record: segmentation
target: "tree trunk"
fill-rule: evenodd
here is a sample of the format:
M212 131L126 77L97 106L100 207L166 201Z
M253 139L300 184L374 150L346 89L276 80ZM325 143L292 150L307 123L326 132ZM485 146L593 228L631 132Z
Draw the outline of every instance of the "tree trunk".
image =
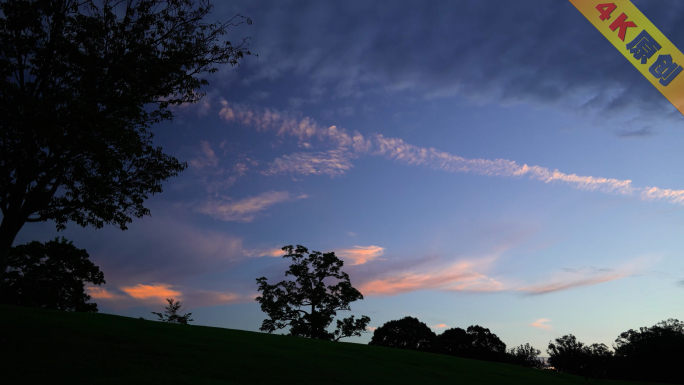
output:
M6 272L8 264L8 255L17 234L26 222L15 216L10 215L3 217L0 227L0 289L4 281L4 276Z

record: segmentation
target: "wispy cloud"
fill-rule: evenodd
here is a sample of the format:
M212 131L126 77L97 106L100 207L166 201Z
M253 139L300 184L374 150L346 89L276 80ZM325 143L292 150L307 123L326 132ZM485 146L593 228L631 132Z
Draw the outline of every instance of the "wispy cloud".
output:
M382 255L383 255L385 249L382 247L372 245L370 246L354 246L353 248L340 250L336 252L339 256L345 259L352 261L352 265L360 265L375 259Z
M440 324L430 326L431 328L436 329L445 329L449 327L445 324L442 323Z
M218 200L211 199L198 206L197 211L211 216L220 220L229 221L250 222L254 220L255 214L266 209L274 204L308 198L308 196L304 194L293 196L288 191L269 191L256 196L244 198L238 201Z
M647 126L637 130L630 130L632 131L625 130L617 132L616 135L620 138L638 138L649 137L655 135L654 131L649 127Z
M349 159L355 155L343 150L332 150L325 152L315 152L307 153L301 152L283 156L276 159L268 165L268 169L262 172L265 175L272 175L286 173L298 174L306 176L311 175L328 175L332 177L343 175L346 171L350 170L353 166Z
M261 131L273 131L279 136L290 136L298 138L301 143L309 144L313 138L338 150L353 152L357 155L368 155L381 156L403 164L420 166L443 171L511 178L525 177L546 183L562 183L576 189L632 196L636 194L643 200L660 200L679 204L684 203L684 190L663 189L656 187L635 187L630 180L570 174L536 165L519 164L515 161L503 159L469 159L432 148L415 146L405 142L399 138L391 138L378 134L371 134L366 137L356 131L348 131L335 126L325 127L318 124L311 118L300 118L292 114L270 109L252 108L242 104L233 104L222 100L221 118L229 122L238 122L245 125L252 126ZM316 169L307 166L307 160L316 159L321 153L304 154L299 152L296 157L285 158L276 169L301 171L289 171L307 174L326 173L318 171L305 171ZM350 164L343 163L345 168L336 167L326 172L344 172L350 168ZM305 165L298 169L299 164ZM346 162L352 157L346 157Z
M367 326L366 329L371 332L375 332L373 331L377 330L377 327L375 327Z
M113 300L123 298L121 294L111 291L105 288L93 286L94 287L86 287L85 289L88 294L94 299L98 299Z
M265 256L272 257L282 257L285 253L282 248L274 247L275 248L259 249L245 250L245 254L249 257L261 257Z
M553 327L549 324L552 320L545 318L541 318L531 323L530 326L541 329L547 330L551 330L552 328Z
M425 271L406 271L370 280L362 284L359 290L366 295L395 295L420 290L464 291L469 292L492 292L504 290L503 284L485 275L473 271L474 263L463 261L441 268Z

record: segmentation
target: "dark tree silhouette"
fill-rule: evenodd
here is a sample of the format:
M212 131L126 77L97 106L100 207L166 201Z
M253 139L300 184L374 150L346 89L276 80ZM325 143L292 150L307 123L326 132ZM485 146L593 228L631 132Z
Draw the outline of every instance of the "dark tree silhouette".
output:
M574 335L570 334L555 339L555 343L549 342L547 352L549 356L548 362L559 371L572 374L581 375L586 375L585 370L587 366L587 358L585 346L582 342L578 341Z
M85 283L100 285L105 283L104 276L97 266L92 263L86 250L76 248L73 244L62 237L61 242L59 238L43 243L34 241L25 245L19 245L10 249L7 267L0 298L3 303L67 311L90 312L98 312L97 304L88 302L91 298L85 291Z
M292 264L284 275L295 277L294 281L286 280L273 285L267 284L267 277L257 278L258 288L262 295L255 299L261 304L261 308L270 318L263 321L260 330L271 333L276 330L290 327L290 335L304 337L337 341L342 338L362 335L371 319L365 315L357 319L353 316L337 321L337 329L331 333L327 329L332 322L338 311L351 310L350 303L364 298L362 294L352 286L348 275L340 270L344 263L333 252L325 253L314 251L310 252L299 244L296 249L292 245L281 248L287 253L283 257L292 259Z
M389 321L375 330L369 345L380 346L429 352L435 350L436 338L435 334L425 323L421 322L416 318L408 316L398 320Z
M468 334L467 331L461 328L451 328L444 331L444 332L437 336L438 350L440 353L450 355L462 357L471 357L473 349L473 340L472 335Z
M681 367L684 356L684 322L674 319L661 322L651 327L642 327L637 330L631 329L619 335L615 342L615 354L618 367L615 373L617 378L642 381L670 383L684 383Z
M473 346L471 358L493 361L505 361L506 345L495 334L491 333L489 329L476 325L467 327L467 333L472 337L472 346Z
M189 318L193 313L181 314L182 309L182 305L180 301L174 301L174 299L170 299L166 299L169 305L165 309L164 313L155 312L151 312L159 317L159 321L163 322L181 324L186 325L190 322L194 320Z
M149 216L149 209L142 205L149 195L162 191L162 181L176 175L188 165L152 146L151 125L174 118L169 106L196 102L204 96L196 90L209 83L199 75L215 72L217 64L235 64L247 54L247 38L236 45L221 41L228 28L251 21L239 14L225 23L208 23L203 21L213 8L209 0L0 0L0 159L0 207L3 217L0 226L0 281L7 265L7 256L17 234L26 222L55 221L58 230L64 229L67 222L99 228L110 223L124 230L133 217Z
M541 369L544 365L544 361L538 357L541 351L536 349L527 343L524 345L520 345L516 347L509 350L508 352L511 362L511 363L522 366L536 368Z

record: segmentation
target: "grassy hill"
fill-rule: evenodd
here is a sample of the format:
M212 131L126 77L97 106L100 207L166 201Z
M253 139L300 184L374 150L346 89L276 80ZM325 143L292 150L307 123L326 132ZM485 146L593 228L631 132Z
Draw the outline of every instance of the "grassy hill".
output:
M526 384L629 384L622 382L584 380L579 377L501 364L423 353L348 343L338 343L210 327L174 325L104 314L71 313L0 305L0 361L2 365L0 376L4 384L244 384L252 383L341 384Z

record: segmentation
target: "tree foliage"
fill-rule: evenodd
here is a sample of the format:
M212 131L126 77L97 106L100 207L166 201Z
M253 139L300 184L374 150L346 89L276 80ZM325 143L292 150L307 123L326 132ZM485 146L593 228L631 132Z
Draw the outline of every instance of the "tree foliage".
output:
M90 261L86 250L77 248L63 237L43 243L36 241L14 247L9 251L9 261L4 280L0 298L3 303L67 311L90 312L98 312L97 304L88 302L91 298L85 291L85 283L97 285L105 284L104 276L97 266Z
M390 321L377 328L374 332L369 345L381 346L388 347L429 352L435 349L436 337L435 333L424 323L413 317L408 316L401 319Z
M541 369L544 365L544 361L538 357L541 351L533 347L528 343L522 345L522 344L514 348L512 348L507 352L510 358L510 362L517 365L534 368Z
M618 378L643 381L675 383L684 383L684 378L681 374L681 366L684 349L684 322L674 319L668 319L650 327L642 327L637 330L631 329L620 334L615 343L615 355L619 368L616 372Z
M234 65L249 52L245 38L237 46L222 40L229 27L252 22L239 14L226 22L210 23L203 21L213 8L209 0L0 0L0 192L0 207L3 217L0 227L0 275L5 271L7 255L16 235L26 222L55 221L58 231L71 221L81 226L112 224L124 230L133 218L150 214L143 204L148 196L162 191L162 181L178 174L187 166L152 145L151 125L174 118L170 106L199 101L204 95L197 90L209 82L200 75L215 72L218 64Z
M186 325L190 322L194 320L189 318L193 313L181 314L182 310L182 305L180 301L174 301L174 299L170 299L166 299L169 305L165 309L164 313L155 312L151 312L159 317L159 321L163 322L181 324Z
M285 275L294 277L294 281L286 280L270 286L266 277L257 278L258 289L261 294L256 300L269 318L263 321L260 330L271 333L277 330L289 327L289 335L336 341L342 338L362 335L370 321L370 317L364 316L357 319L353 316L337 321L337 329L332 332L327 330L338 311L349 311L351 302L363 299L363 295L351 285L349 276L340 270L344 263L333 252L325 253L314 251L309 253L308 249L300 245L295 248L291 245L281 248L287 253L283 257L293 260Z
M447 329L437 337L438 347L438 351L442 353L456 356L470 358L493 361L505 361L506 345L499 338L488 329L477 325L471 325L466 330L459 328L455 328Z

